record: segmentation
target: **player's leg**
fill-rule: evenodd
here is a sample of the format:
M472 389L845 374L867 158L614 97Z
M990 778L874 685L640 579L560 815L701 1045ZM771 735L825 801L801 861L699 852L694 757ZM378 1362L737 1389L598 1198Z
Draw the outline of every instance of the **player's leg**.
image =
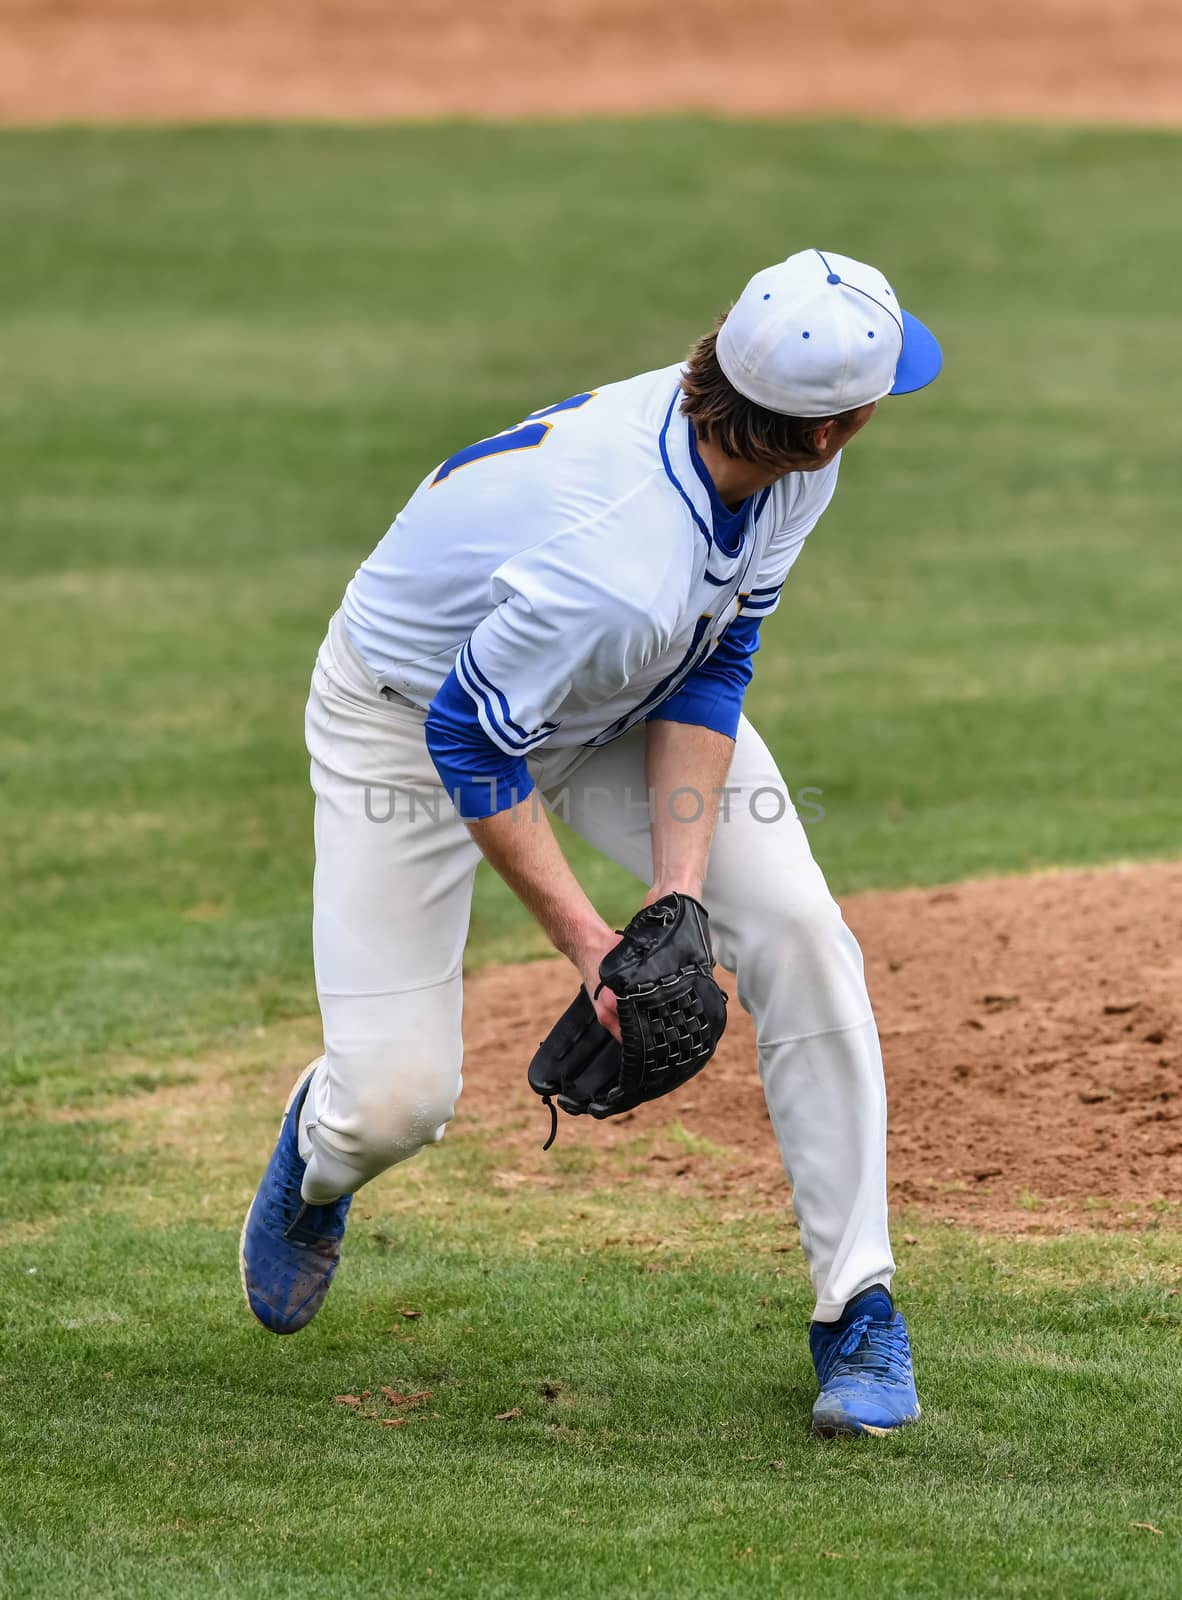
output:
M307 732L316 802L313 947L326 1053L309 1086L301 1150L308 1163L304 1198L317 1203L354 1188L441 1137L461 1087L462 961L479 852L439 782L424 739L422 711L382 697L350 646L338 616L321 654L308 703Z
M814 1352L819 1370L842 1376L825 1356L830 1331L838 1349L860 1318L878 1318L869 1339L895 1347L907 1338L887 1293L894 1269L888 1234L885 1171L886 1106L880 1050L858 946L823 880L773 757L747 721L741 724L703 890L717 957L735 972L741 1001L755 1021L760 1069L771 1119L789 1179L815 1293ZM573 827L644 880L652 873L642 733L636 732L595 753L566 781L564 794ZM911 1415L910 1358L892 1367L904 1381L897 1409ZM868 1409L870 1427L904 1419ZM852 1344L865 1355L863 1338Z
M294 1332L313 1316L332 1280L351 1193L377 1174L441 1137L461 1088L461 970L478 851L439 784L423 738L422 712L384 698L349 644L338 616L321 650L311 688L306 726L315 796L314 954L325 1051L295 1086L274 1155L243 1230L243 1277L252 1311L273 1331Z
M813 1410L813 1430L821 1434L883 1432L919 1416L907 1329L889 1294L895 1267L889 1241L886 1187L886 1101L880 1045L865 981L861 951L824 881L775 760L746 719L740 725L724 803L727 810L714 839L705 889L720 960L735 971L741 1001L755 1021L760 1069L769 1112L787 1173L817 1299L809 1342L821 1391Z

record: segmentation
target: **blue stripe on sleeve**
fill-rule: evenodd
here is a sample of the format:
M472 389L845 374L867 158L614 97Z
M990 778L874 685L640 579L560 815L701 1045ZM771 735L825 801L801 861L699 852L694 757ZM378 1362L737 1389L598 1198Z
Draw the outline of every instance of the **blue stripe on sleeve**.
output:
M480 820L512 807L533 792L534 785L523 755L507 755L487 736L479 721L472 695L462 684L453 667L429 706L425 727L427 747L441 782L461 815L467 821Z
M691 672L679 689L651 712L646 720L666 720L707 727L733 740L737 733L745 691L753 673L752 657L759 646L760 617L741 615L729 625L713 652Z
M773 610L778 602L782 585L761 589L756 589L742 597L742 615L747 616L753 614L765 614Z
M520 727L509 715L508 701L477 666L469 643L464 643L456 663L456 670L461 684L476 703L483 707L486 718L500 740L512 750L523 752L541 742L557 729L560 724L545 722L531 733Z

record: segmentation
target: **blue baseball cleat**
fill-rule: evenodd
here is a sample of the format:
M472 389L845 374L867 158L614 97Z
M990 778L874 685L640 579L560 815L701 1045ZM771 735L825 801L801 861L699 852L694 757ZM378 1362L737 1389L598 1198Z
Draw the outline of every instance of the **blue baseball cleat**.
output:
M812 1433L823 1438L861 1434L879 1435L916 1420L920 1415L907 1328L887 1289L877 1284L850 1300L837 1323L812 1322L808 1340L821 1390L812 1412Z
M240 1270L243 1289L252 1314L269 1330L279 1335L299 1332L315 1316L327 1294L339 1262L341 1245L352 1196L344 1196L326 1205L308 1206L301 1197L301 1185L306 1165L298 1151L298 1119L315 1062L300 1077L287 1104L277 1143L245 1219L240 1242Z

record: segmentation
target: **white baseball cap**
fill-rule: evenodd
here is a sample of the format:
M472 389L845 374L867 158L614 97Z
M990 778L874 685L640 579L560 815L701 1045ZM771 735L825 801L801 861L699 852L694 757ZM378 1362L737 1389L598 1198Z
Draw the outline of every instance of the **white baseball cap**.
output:
M943 363L939 343L926 326L901 308L887 280L876 268L839 254L814 249L803 251L757 273L747 285L717 334L716 351L721 369L735 390L772 412L804 418L834 416L876 400L922 388L935 379Z

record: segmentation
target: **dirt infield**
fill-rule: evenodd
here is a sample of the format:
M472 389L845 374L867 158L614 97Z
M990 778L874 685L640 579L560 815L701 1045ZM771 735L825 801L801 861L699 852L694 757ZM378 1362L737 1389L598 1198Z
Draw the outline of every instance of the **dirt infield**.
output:
M624 114L691 109L757 117L823 114L906 121L1007 118L1182 123L1182 7L1165 0L1000 0L991 5L948 5L942 0L849 0L843 5L806 6L798 0L680 0L676 7L645 0L453 0L446 8L427 0L99 0L0 0L0 121L423 117Z
M1036 1230L1084 1221L1101 1228L1144 1222L1182 1200L1182 1016L1182 863L975 882L948 889L857 896L845 903L845 915L862 942L882 1035L891 1099L891 1196L894 1207L919 1206L960 1222ZM785 1188L758 1080L750 1021L733 1001L731 1026L718 1056L701 1077L670 1099L613 1123L561 1119L560 1139L592 1151L616 1150L638 1134L656 1137L643 1159L653 1180L747 1203L757 1198L781 1204ZM536 1149L535 1172L545 1175L547 1116L521 1082L540 1018L559 1012L575 982L565 962L486 970L467 986L465 1093L457 1129L494 1127L513 1152L516 1173L529 1172L521 1145Z

